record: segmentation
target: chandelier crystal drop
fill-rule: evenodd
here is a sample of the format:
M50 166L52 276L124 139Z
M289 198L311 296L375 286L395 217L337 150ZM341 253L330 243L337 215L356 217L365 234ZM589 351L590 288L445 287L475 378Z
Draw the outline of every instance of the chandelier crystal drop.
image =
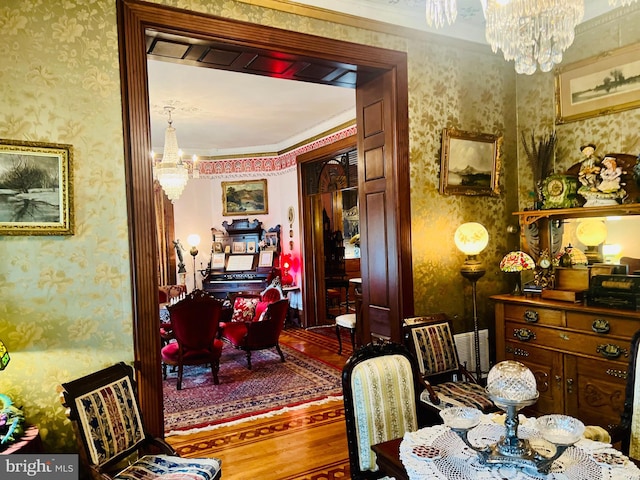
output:
M505 60L514 60L516 73L532 75L539 65L541 71L548 72L557 64L561 62L563 53L573 42L576 25L582 20L584 13L584 0L511 0L506 3L502 0L488 0L485 11L486 23L486 38L495 54L498 49L502 50Z
M457 0L426 0L426 19L429 26L432 27L439 28L443 26L445 21L446 20L449 25L455 22L457 15Z
M189 176L188 167L182 162L182 156L178 147L176 130L172 125L171 113L174 107L165 107L165 111L168 115L168 126L165 132L165 140L163 156L161 160L154 165L154 174L168 198L173 204L180 197L187 183Z

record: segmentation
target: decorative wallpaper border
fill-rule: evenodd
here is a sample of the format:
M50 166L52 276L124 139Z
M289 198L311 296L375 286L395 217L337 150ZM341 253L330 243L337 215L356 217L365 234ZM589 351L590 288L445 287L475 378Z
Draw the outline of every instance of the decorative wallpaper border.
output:
M198 161L198 171L201 178L214 178L218 176L241 176L258 174L277 175L297 166L296 160L297 156L333 143L356 134L358 129L355 124L344 129L277 155L258 157L236 158L230 159L202 160Z

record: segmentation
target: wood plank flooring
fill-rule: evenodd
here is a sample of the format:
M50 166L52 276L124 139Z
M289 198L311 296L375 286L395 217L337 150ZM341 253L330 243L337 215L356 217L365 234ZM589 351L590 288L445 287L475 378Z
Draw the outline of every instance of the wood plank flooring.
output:
M224 480L329 480L350 478L346 435L345 431L343 401L334 399L324 403L293 409L273 416L250 420L205 431L167 437L167 441L184 457L216 457L222 459ZM341 368L351 352L348 342L342 356L337 355L337 341L323 338L299 330L296 336L286 329L281 335L281 342Z

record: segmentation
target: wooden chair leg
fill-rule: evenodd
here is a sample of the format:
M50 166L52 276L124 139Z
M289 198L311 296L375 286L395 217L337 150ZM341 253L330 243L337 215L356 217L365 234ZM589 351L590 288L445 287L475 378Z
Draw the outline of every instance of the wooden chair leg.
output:
M278 352L282 362L285 362L285 358L281 349L279 345L280 344L276 344L276 346L277 352Z
M355 343L355 329L350 329L350 333L352 348L354 352L356 348Z
M338 341L339 347L338 354L341 355L342 353L342 345L340 328L336 323L335 328L336 334Z
M246 353L248 368L250 370L252 369L251 362L251 351L249 350L247 350Z
M214 385L219 385L219 380L218 376L219 368L219 362L217 361L211 363L211 367L213 379L214 381Z
M177 386L177 390L181 390L182 388L183 370L183 366L181 363L178 367L178 373Z

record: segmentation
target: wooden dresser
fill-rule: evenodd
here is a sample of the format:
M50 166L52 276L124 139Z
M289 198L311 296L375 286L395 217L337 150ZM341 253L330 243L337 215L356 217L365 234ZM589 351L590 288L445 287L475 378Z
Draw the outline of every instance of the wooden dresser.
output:
M572 303L506 295L498 295L490 297L495 303L496 361L517 360L528 366L536 376L540 396L538 402L530 408L534 414L564 413L581 419L585 424L605 426L618 423L623 407L631 337L640 327L640 312L594 307Z

